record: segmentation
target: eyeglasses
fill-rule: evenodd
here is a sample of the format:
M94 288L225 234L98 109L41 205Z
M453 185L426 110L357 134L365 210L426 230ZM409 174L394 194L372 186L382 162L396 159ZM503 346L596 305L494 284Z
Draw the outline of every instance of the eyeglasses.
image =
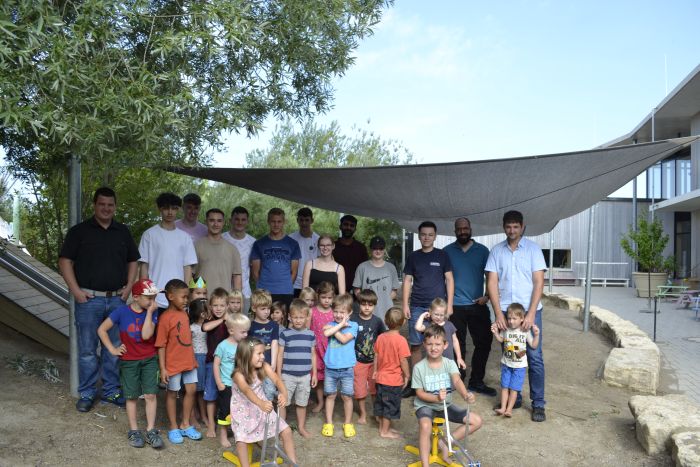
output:
M322 248L329 248L333 246L333 244L319 244L319 247Z

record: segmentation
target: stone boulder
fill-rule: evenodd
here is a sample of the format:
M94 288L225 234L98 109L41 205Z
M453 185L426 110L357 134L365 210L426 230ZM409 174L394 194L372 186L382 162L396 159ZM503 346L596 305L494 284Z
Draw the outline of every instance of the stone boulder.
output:
M656 454L665 450L672 450L672 435L679 433L700 431L700 409L685 395L674 394L663 396L633 396L629 402L630 409L635 419L637 439L648 454ZM685 456L685 446L692 450L692 442L683 443L683 456Z
M672 435L672 457L677 467L695 467L700 465L700 432L695 431L691 432L685 431L687 432L678 432Z
M635 391L647 394L656 394L656 389L658 384L660 361L658 350L641 348L613 348L610 353L605 365L603 373L603 380L608 384L613 386L630 388Z

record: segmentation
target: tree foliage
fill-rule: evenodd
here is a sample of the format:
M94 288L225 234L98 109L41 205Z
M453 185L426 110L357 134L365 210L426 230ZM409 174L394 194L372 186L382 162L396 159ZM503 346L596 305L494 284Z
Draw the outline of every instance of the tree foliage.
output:
M640 264L640 272L664 272L669 273L674 271L675 263L673 256L667 257L662 256L670 237L664 233L662 224L657 218L650 222L643 216L639 218L636 231L631 226L628 232L620 239L620 244L624 252L631 258Z

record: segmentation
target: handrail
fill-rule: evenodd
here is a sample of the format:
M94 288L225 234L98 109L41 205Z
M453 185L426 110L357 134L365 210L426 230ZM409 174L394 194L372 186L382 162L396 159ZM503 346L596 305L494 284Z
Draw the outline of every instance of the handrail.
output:
M64 307L68 308L69 304L69 294L66 286L57 282L43 273L39 270L16 255L5 249L4 251L0 250L0 265L7 269L23 280L29 283L43 293Z

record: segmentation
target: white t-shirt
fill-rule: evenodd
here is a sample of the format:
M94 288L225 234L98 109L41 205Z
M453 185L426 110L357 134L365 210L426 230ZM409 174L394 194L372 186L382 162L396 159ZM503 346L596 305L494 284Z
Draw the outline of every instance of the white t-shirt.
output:
M301 257L299 263L298 272L294 284L294 289L302 289L303 273L306 262L310 260L318 257L318 244L319 234L313 232L311 237L303 237L300 232L296 230L288 236L298 242L301 253Z
M156 285L160 289L164 289L165 285L172 279L184 280L184 267L197 264L197 257L192 240L188 234L179 229L165 230L158 223L144 232L140 240L139 251L141 257L139 261L148 264L148 276ZM159 307L167 307L168 303L165 294L161 293L155 298Z
M528 345L532 345L533 337L531 331L524 331L519 328L515 329L509 328L499 333L505 339L502 344L503 352L501 363L511 368L525 368L528 364L526 352Z
M221 237L234 245L238 250L240 256L242 273L242 295L249 299L252 293L250 283L250 253L256 238L246 233L243 239L237 239L230 234L230 232L225 232Z
M193 242L195 242L200 239L208 235L208 230L207 226L197 221L194 226L191 227L185 224L182 219L177 219L175 223L176 228L181 230L185 232L189 235Z

